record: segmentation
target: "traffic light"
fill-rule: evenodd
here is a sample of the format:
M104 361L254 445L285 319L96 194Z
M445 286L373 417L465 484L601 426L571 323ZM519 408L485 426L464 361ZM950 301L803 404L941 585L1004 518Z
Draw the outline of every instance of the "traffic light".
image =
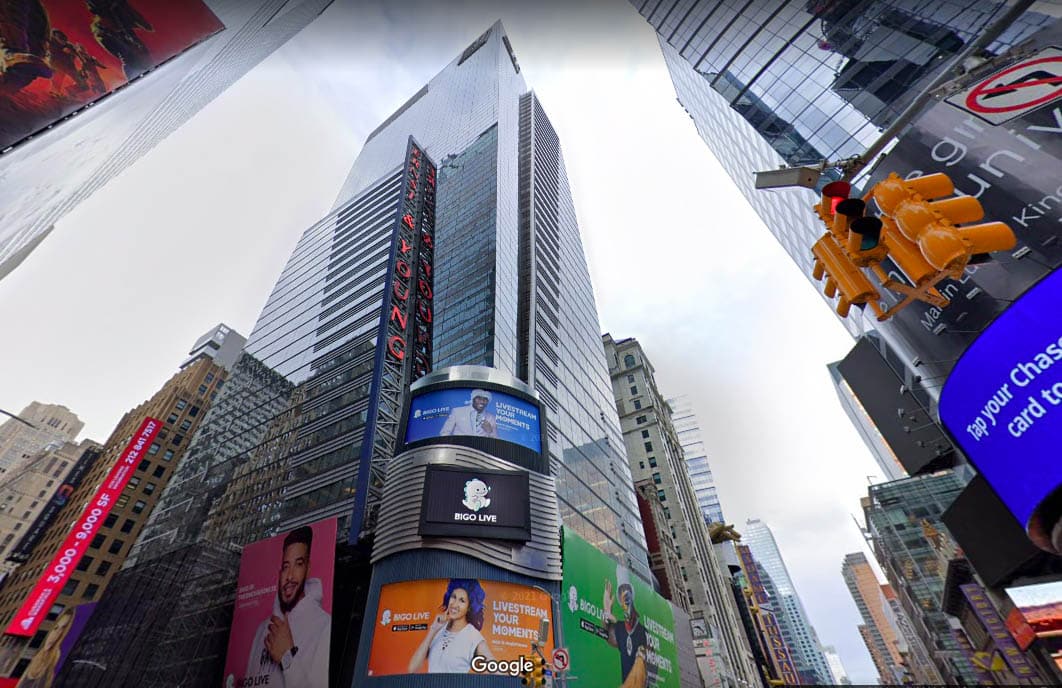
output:
M819 239L811 250L815 258L813 276L817 281L826 278L824 292L830 299L839 294L839 299L836 311L842 317L847 317L851 306L878 302L881 296L858 266L851 261L845 251L832 234L828 233Z
M972 259L976 262L983 253L1012 249L1016 244L1016 238L1009 226L999 221L973 225L968 224L983 219L984 213L981 204L972 196L960 196L949 198L956 190L948 175L937 173L905 180L893 173L873 187L870 193L881 211L893 221L900 234L915 245L925 262L935 270L958 279ZM907 276L916 282L912 275Z
M531 655L532 669L521 671L521 685L539 688L546 685L545 670L546 672L546 660L539 654L536 653Z

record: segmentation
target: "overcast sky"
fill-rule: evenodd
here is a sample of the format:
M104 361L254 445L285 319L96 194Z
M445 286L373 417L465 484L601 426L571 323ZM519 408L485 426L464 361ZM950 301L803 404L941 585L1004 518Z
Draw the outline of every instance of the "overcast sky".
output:
M652 30L630 5L516 8L457 3L370 7L339 4L160 145L60 222L55 232L0 285L0 407L14 412L34 400L65 404L86 422L84 435L103 442L122 414L151 395L174 372L197 337L220 321L247 335L301 232L327 213L365 136L499 17L504 23L528 84L537 91L560 137L593 279L602 329L617 338L637 337L656 366L661 392L693 397L726 515L739 528L747 518L763 518L772 528L823 645L836 645L854 683L875 683L877 675L855 626L861 621L839 573L844 554L865 548L851 517L877 468L840 406L824 364L844 356L854 342L746 203L697 135L675 94Z

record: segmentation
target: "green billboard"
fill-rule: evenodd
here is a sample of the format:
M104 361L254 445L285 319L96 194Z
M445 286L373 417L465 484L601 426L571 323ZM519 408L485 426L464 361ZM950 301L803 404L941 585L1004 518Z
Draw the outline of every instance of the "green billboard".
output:
M580 688L680 688L678 655L675 643L674 620L670 604L637 576L565 527L563 541L563 586L562 613L563 643L569 651L571 660L568 676L577 681Z

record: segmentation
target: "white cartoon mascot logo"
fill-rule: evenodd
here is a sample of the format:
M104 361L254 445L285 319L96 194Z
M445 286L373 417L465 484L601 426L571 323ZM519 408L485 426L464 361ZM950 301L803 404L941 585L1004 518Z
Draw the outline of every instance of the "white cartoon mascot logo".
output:
M578 595L578 591L575 585L571 585L568 592L568 607L571 612L574 613L579 609Z
M473 479L465 482L463 505L472 511L476 512L489 506L492 501L485 496L490 492L490 487L485 484L482 480L477 479Z

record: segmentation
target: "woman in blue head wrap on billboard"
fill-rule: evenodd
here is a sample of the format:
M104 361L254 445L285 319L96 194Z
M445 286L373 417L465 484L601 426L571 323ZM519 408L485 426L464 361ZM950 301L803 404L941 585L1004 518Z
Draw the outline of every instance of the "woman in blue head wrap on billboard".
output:
M484 622L485 592L476 579L451 579L442 600L442 610L436 616L425 637L411 658L408 669L410 673L417 673L427 659L429 673L469 673L474 656L481 656L488 660L495 659L480 631Z

